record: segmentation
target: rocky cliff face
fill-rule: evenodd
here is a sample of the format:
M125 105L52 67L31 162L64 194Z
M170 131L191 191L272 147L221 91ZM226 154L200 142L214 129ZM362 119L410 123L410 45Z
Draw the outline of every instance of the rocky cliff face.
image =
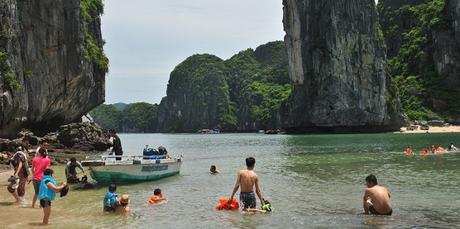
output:
M158 132L193 132L205 128L219 128L225 131L255 131L261 129L271 129L280 127L280 121L279 108L281 103L286 100L290 93L289 79L287 69L287 56L283 42L277 41L261 45L254 50L250 49L244 50L224 61L212 55L195 55L188 58L176 67L172 73L168 84L167 95L161 102L158 115Z
M205 54L203 55L195 55L188 58L183 62L177 66L171 74L167 90L167 96L161 102L158 115L158 128L160 132L195 132L200 129L205 128L216 128L214 127L226 128L235 124L231 118L230 102L228 92L228 86L226 82L223 67L223 61L219 58L212 55Z
M35 129L50 128L56 127L62 124L78 120L85 113L104 101L105 77L108 61L102 50L103 43L100 28L100 16L103 6L101 0L1 0L0 5L0 105L0 135L10 135L23 126Z
M381 0L378 7L379 11L379 17L382 29L388 49L388 63L390 71L397 85L402 104L402 109L412 120L429 119L433 118L440 119L446 119L454 123L460 123L460 43L459 34L460 0L425 0L411 1Z
M374 0L284 0L284 28L286 32L285 41L287 47L289 62L289 72L293 88L292 95L289 101L284 107L284 127L290 132L329 131L381 131L398 129L401 121L398 114L398 104L390 87L390 83L385 71L385 50L382 38L378 37L377 16Z

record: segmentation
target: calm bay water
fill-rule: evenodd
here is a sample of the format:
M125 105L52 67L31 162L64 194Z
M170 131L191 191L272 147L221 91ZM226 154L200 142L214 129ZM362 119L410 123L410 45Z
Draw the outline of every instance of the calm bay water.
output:
M102 200L107 188L84 191L73 191L66 197L56 201L55 208L60 211L51 216L53 225L69 224L71 228L106 228L115 225L128 228L275 228L424 228L428 227L453 228L460 226L460 179L460 153L441 156L431 156L424 158L417 156L410 158L403 155L402 149L410 144L418 151L430 144L448 145L451 141L460 145L460 134L420 134L414 135L392 134L332 135L316 135L300 136L245 134L198 135L178 134L174 135L156 134L128 134L120 135L125 152L140 152L146 143L152 146L164 145L172 154L185 156L180 175L158 181L119 186L117 192L130 194L132 213L126 216L102 213ZM227 197L231 192L238 169L244 168L244 159L253 155L256 159L256 171L260 177L263 196L271 201L274 210L272 214L244 215L238 212L215 211L214 207L220 197ZM378 217L362 215L362 197L364 189L364 178L371 173L377 176L379 183L388 187L392 195L394 214L390 217ZM144 206L145 202L157 187L161 188L168 202L157 206ZM222 172L218 175L209 175L208 170L213 163Z

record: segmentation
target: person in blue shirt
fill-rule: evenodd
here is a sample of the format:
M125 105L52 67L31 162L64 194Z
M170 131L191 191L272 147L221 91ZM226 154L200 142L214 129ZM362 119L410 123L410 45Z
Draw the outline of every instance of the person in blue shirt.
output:
M48 223L51 211L51 203L55 198L57 192L59 192L67 186L65 182L58 186L55 180L52 176L54 172L52 169L49 168L44 171L44 176L40 184L39 193L40 205L43 209L44 215L42 224L47 225Z
M115 184L110 184L108 188L108 191L105 196L103 202L103 207L104 211L110 212L114 212L115 211L118 200L117 194L115 193L117 188Z

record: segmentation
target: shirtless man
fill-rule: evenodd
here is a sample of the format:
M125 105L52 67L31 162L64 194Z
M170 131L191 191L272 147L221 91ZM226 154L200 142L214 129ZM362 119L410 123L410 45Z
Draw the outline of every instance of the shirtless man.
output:
M255 158L251 157L246 158L246 163L247 169L240 171L238 175L237 180L232 193L228 201L232 201L234 196L240 187L240 200L243 207L243 211L248 211L248 209L256 209L256 198L254 192L254 188L255 186L255 191L262 205L264 204L264 200L260 191L259 184L258 185L259 179L257 175L254 170L255 162Z
M378 186L377 179L374 175L370 175L366 177L366 182L367 188L364 194L363 201L363 205L365 214L384 215L392 215L392 208L390 198L390 194L386 188L382 186Z

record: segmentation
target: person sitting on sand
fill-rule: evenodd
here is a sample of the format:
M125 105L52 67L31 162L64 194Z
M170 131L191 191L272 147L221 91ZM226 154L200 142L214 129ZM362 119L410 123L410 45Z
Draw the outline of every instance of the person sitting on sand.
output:
M413 155L413 151L412 146L408 146L405 151L405 154L408 156L412 156Z
M166 200L167 199L162 196L162 194L161 189L158 188L154 190L154 196L153 194L147 202L147 204L157 204L162 202Z
M367 188L365 191L363 199L363 206L365 214L384 215L392 215L392 208L390 198L391 198L390 194L386 188L382 186L378 185L376 176L372 175L367 176L365 180L366 180L366 184Z
M260 200L262 206L264 202L259 186L259 179L257 175L254 170L255 164L255 160L252 156L245 159L246 163L247 169L240 171L237 177L237 180L234 187L231 195L228 201L232 201L235 194L240 187L240 200L243 207L243 211L247 211L247 209L256 209L256 198L254 192L254 188L255 186L255 191Z
M116 206L119 200L117 194L115 193L117 188L115 184L110 184L108 188L108 191L105 196L103 202L103 210L107 212L114 212L116 208Z
M84 168L83 167L80 162L77 161L75 157L72 157L68 163L65 169L65 173L67 180L68 183L77 183L80 181L77 175L77 171L76 168L78 168L85 174Z
M458 149L456 146L455 147L453 143L450 143L449 148L448 146L448 151L457 151Z
M51 203L55 198L57 192L59 192L64 189L67 185L64 181L60 186L56 186L57 184L55 180L52 176L54 172L52 169L49 168L44 171L44 176L40 184L39 193L40 205L43 209L44 215L42 224L47 225L48 223L51 211Z
M219 174L220 173L219 169L218 171L215 165L211 165L210 169L210 173L214 175L215 174Z
M120 198L119 202L116 207L115 210L116 213L128 213L130 210L129 206L128 208L129 200L129 195L125 194Z
M423 149L421 152L421 156L424 157L426 157L428 153L426 149Z

